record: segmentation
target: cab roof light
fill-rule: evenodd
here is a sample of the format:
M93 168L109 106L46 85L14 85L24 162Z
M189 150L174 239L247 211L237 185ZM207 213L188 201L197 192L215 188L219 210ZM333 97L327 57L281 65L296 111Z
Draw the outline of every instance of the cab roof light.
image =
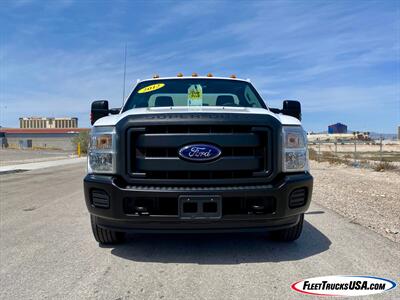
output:
M157 74L154 74L153 77L155 79L161 77Z
M192 73L192 77L198 77L198 74L194 72Z
M235 74L233 74L229 77L232 78L237 78Z
M207 76L208 77L213 77L213 74L212 73L208 73Z
M178 77L183 77L183 74L182 73L178 73L177 76Z

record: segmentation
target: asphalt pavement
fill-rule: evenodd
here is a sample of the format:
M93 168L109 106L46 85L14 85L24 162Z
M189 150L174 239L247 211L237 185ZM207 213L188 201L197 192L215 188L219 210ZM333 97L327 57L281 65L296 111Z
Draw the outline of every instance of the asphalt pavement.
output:
M55 167L57 166L62 167L66 165L74 164L87 161L87 157L76 157L72 158L66 158L62 159L45 161L33 162L24 163L12 165L0 166L0 175L4 174L5 173L18 173L31 170L44 169L44 168Z
M47 149L40 150L36 149L20 149L0 148L0 166L15 165L35 162L55 160L69 158L75 154L74 151L55 150Z
M388 278L399 282L400 248L398 244L315 203L309 209L301 238L293 243L283 243L271 241L263 234L131 235L125 244L111 247L100 247L93 238L83 196L82 181L85 174L85 162L17 173L0 175L0 299L82 299L86 298L109 299L284 299L315 298L298 294L289 289L292 282L311 277L330 275L371 275ZM400 288L375 296L374 299L400 299Z

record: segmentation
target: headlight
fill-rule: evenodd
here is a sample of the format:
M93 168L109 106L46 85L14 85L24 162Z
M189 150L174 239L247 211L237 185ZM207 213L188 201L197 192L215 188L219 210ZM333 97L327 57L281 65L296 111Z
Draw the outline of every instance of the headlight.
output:
M299 126L283 126L283 172L290 172L307 171L308 169L307 137L305 131Z
M90 138L88 158L88 169L89 173L115 173L116 154L115 127L93 127Z

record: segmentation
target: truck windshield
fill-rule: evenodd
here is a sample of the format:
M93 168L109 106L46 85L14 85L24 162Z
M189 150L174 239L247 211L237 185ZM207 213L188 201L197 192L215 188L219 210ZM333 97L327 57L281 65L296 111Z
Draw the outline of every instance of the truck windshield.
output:
M209 79L183 78L181 79L161 79L141 82L136 87L128 99L123 110L124 111L134 108L184 106L184 107L201 106L219 106L264 108L266 107L261 97L250 83L244 81L224 79Z

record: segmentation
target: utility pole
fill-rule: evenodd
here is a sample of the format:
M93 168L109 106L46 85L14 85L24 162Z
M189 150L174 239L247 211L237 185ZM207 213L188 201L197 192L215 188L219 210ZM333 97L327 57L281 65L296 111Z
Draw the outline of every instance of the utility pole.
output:
M334 143L335 147L335 154L337 157L337 138L336 138Z
M318 157L317 155L318 159L317 161L320 162L321 148L321 140L320 142L319 138L317 138L318 146Z
M356 160L357 146L357 141L355 138L354 143L354 162L355 164L357 160Z
M121 108L124 104L125 98L125 94L126 78L126 70L127 54L127 43L125 43L124 60L124 67L123 84L123 91L122 104Z

